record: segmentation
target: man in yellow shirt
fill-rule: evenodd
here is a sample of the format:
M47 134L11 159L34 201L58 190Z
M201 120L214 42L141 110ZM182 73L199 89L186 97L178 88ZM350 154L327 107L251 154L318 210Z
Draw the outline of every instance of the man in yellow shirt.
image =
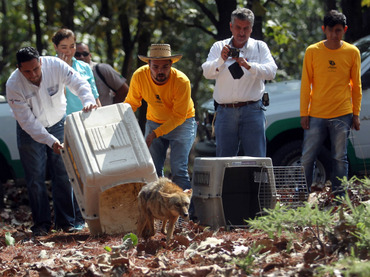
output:
M311 45L307 48L303 64L300 104L301 125L304 130L304 138L302 154L302 165L304 166L307 183L310 189L312 183L314 163L319 152L327 137L329 135L331 147L332 169L331 183L334 195L342 195L340 178L348 175L347 142L351 127L358 131L360 127L359 115L361 107L362 90L361 85L361 66L360 51L353 45L345 42L341 39L347 30L346 17L337 11L331 10L324 18L323 31L327 39Z
M195 113L194 104L191 98L191 91L190 82L187 76L180 71L172 67L172 64L180 60L183 55L171 55L171 49L169 44L152 44L149 52L149 56L138 56L140 59L148 64L141 67L136 70L132 77L128 94L124 102L130 104L135 112L142 103L142 98L148 103L147 114L147 120L145 128L145 138L159 177L163 176L163 169L168 147L171 149L170 158L172 181L184 189L191 188L188 170L188 157L194 141L196 134L197 125L194 117Z

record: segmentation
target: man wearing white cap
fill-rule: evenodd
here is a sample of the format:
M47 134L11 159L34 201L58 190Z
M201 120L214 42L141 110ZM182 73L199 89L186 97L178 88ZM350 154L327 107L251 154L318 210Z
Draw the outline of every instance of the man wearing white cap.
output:
M191 98L191 91L190 82L187 76L180 71L172 67L172 64L180 60L183 55L171 55L171 49L169 44L152 44L148 56L138 55L140 59L148 64L141 67L136 70L132 77L128 94L124 103L129 103L135 112L139 106L140 108L143 99L147 102L148 106L147 113L147 120L145 130L145 137L159 177L163 176L163 169L168 147L171 149L170 158L172 181L185 189L191 188L188 170L188 157L194 141L196 134L197 125L194 117L195 113L194 104Z

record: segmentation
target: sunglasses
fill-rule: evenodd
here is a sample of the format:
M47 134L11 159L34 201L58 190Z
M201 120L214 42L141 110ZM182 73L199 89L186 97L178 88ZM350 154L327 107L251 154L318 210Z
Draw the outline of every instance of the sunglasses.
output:
M83 55L85 57L87 57L90 53L85 51L84 52L80 53L82 52L75 52L75 57L77 57L77 58Z

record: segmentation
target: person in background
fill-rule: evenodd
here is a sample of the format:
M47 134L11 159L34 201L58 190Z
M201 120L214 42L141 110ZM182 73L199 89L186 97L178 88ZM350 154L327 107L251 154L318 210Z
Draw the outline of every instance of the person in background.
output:
M74 33L71 29L63 28L56 32L52 38L53 45L58 57L65 62L81 75L85 79L89 82L93 94L96 101L97 106L100 107L101 105L98 92L95 84L95 80L92 71L89 66L85 63L77 60L73 57L76 51L76 38ZM72 93L68 87L66 87L65 94L66 94L67 104L66 113L68 115L74 112L78 112L82 110L83 106L81 101L76 95ZM84 228L85 222L82 215L80 210L75 195L74 198L74 203L76 207L76 217L75 228L79 230Z
M245 156L266 157L265 116L265 109L261 100L265 90L264 80L273 80L278 69L268 47L265 42L251 38L254 21L254 15L251 10L244 8L238 8L231 13L230 31L233 37L215 42L211 48L206 62L202 64L204 78L216 80L213 96L216 110L215 119L216 153L217 157L237 156L240 145Z
M83 61L89 64L93 72L95 79L96 84L99 94L99 99L102 106L104 106L116 103L120 103L124 101L127 95L129 87L126 82L126 79L119 74L111 65L104 63L97 63L92 61L89 46L83 43L77 43L76 46L75 59Z
M72 189L64 164L60 155L60 151L63 147L64 131L64 123L66 115L66 99L64 93L65 86L69 87L71 91L78 97L82 103L84 112L88 112L97 107L88 82L72 68L60 59L55 57L40 57L36 49L28 46L19 50L16 55L18 68L12 73L6 84L6 93L8 101L17 122L17 140L21 163L24 169L31 210L34 224L31 229L35 236L46 235L52 227L51 214L48 195L45 180L47 165L50 170L52 185L52 193L54 213L54 228L68 232L74 231L75 215L75 208L73 204Z
M74 33L71 29L62 28L56 32L52 38L53 45L58 57L64 61L70 66L74 69L84 78L88 81L90 85L98 106L102 106L99 99L99 94L96 87L95 82L94 76L91 69L86 63L76 60L74 57L76 50L76 38ZM68 87L66 88L67 108L67 115L77 111L81 111L83 107L81 102L79 98L70 91Z
M357 47L342 40L348 28L345 15L335 10L332 10L324 16L322 29L325 35L326 39L311 45L306 50L302 71L300 105L301 125L304 130L304 138L301 162L304 167L308 187L311 188L313 176L313 170L315 161L325 140L329 136L331 144L332 172L331 181L333 195L344 195L340 188L341 182L338 178L348 177L347 143L351 127L356 130L360 130L360 121L359 116L361 108L362 91L361 84L361 62L360 53Z
M136 70L132 77L128 94L124 103L129 103L134 111L141 106L143 98L148 103L147 113L147 120L145 128L145 139L155 165L158 177L162 177L168 146L171 150L170 155L170 161L172 177L172 181L184 189L191 189L188 171L188 159L196 134L197 125L194 117L195 113L194 104L191 98L191 91L190 82L187 76L180 71L171 66L181 59L183 55L171 55L171 49L169 44L152 44L149 51L149 56L138 55L140 59L148 64L141 67Z

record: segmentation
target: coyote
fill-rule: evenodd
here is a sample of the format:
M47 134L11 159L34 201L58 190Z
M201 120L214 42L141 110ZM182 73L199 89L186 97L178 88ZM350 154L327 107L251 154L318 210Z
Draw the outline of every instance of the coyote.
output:
M167 221L169 222L167 230L167 242L169 242L172 238L174 230L174 226L180 215L183 219L188 219L189 215L188 211L192 194L192 189L183 190L177 185L167 178L161 177L156 181L143 186L138 196L139 219L138 222L138 236L147 239L155 234L154 225L154 219L159 219L163 222L161 230L166 235L165 228Z

